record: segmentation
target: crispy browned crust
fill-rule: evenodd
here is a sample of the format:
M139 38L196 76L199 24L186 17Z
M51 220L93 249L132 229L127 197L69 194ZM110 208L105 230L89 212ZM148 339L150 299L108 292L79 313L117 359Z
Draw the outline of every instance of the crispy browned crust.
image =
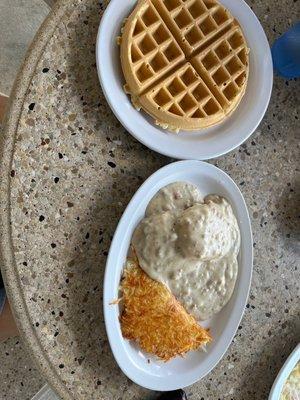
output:
M191 350L195 350L211 341L212 339L208 331L202 328L197 322L194 317L187 313L183 307L172 294L165 285L151 279L139 266L135 260L128 260L126 266L121 284L123 294L124 308L120 319L122 332L123 336L127 339L136 341L144 351L155 355L161 359L167 361L176 356L181 356Z

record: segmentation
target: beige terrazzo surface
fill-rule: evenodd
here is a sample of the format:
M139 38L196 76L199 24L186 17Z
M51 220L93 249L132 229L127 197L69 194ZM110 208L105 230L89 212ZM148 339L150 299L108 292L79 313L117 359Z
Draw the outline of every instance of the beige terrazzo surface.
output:
M1 343L0 350L1 367L0 370L0 384L1 388L0 397L1 400L30 400L39 390L45 383L45 379L40 374L21 341L19 337L11 338Z
M147 149L126 133L109 109L99 87L95 64L95 42L101 11L98 1L94 0L59 1L40 34L15 89L15 98L6 130L7 134L2 168L7 174L1 183L1 200L6 212L2 217L2 246L6 282L23 335L43 374L64 399L139 399L152 398L153 394L133 384L120 371L114 361L107 342L102 313L102 278L110 241L119 218L134 192L151 173L171 161ZM299 340L299 231L297 225L299 206L298 180L299 143L299 82L276 78L270 107L260 127L241 148L213 161L238 183L245 197L252 219L254 238L254 272L250 298L243 319L233 343L220 364L204 379L187 390L192 400L209 399L266 399L272 383L283 361ZM260 2L251 3L264 24L271 41L296 18L297 2L289 1L278 3ZM14 130L16 134L12 162L9 166Z

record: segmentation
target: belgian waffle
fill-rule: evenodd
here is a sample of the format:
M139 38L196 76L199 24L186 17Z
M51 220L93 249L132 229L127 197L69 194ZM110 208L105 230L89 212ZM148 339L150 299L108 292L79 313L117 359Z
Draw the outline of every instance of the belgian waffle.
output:
M176 131L182 130L195 130L219 123L236 108L244 94L249 72L248 48L240 26L230 13L217 0L139 0L133 12L125 22L121 38L121 63L126 83L123 88L131 95L133 103L138 109L142 108L155 119L156 123L164 128Z

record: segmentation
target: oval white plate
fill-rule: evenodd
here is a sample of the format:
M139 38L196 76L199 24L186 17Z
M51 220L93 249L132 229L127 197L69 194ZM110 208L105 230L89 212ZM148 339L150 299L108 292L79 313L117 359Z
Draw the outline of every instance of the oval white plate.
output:
M222 357L230 344L242 317L251 281L252 267L252 238L250 222L246 205L241 193L230 177L219 169L210 164L194 160L192 161L181 161L170 164L160 169L146 180L133 197L120 220L111 245L107 261L104 282L104 312L106 328L111 348L117 362L124 373L134 382L149 389L163 391L173 390L193 384L213 369ZM201 351L191 352L184 358L177 358L166 363L157 360L142 352L135 344L123 339L120 328L119 319L119 306L108 304L118 297L119 283L133 232L139 221L143 218L147 204L160 188L175 181L186 181L196 184L204 195L215 193L226 197L231 204L238 221L241 233L241 249L239 255L239 271L236 286L232 298L223 310L209 321L205 321L202 325L210 328L214 339L212 344L207 346L207 353ZM150 358L150 363L146 362Z
M269 400L279 400L283 387L284 384L286 380L294 368L296 364L300 361L300 342L290 355L284 364L277 376L274 382L269 396Z
M253 133L263 117L267 108L272 90L273 78L273 70L271 54L268 42L262 27L255 15L247 4L242 0L222 0L222 2L240 22L250 48L250 70L247 90L240 104L235 112L222 123L213 127L194 132L183 132L176 134L163 130L156 126L151 118L143 112L138 112L132 105L129 98L123 91L124 80L120 65L119 49L116 43L116 38L120 33L120 29L124 18L128 16L136 3L136 0L111 0L102 18L98 34L96 48L96 57L98 72L103 91L109 104L116 116L128 131L138 140L148 147L160 153L179 159L193 159L204 160L219 156L228 152L240 145Z

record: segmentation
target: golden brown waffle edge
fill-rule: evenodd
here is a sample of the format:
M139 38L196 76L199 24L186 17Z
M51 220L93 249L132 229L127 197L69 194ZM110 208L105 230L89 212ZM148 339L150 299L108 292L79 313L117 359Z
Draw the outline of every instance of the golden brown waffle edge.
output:
M137 109L141 108L154 118L156 124L164 128L178 132L180 130L195 130L214 125L222 121L235 110L245 92L249 70L249 53L243 33L238 23L222 5L214 0L139 0L133 12L126 21L122 30L121 51L121 62L125 80L124 90L131 95L132 102ZM185 68L193 73L197 79L188 86L180 74Z

